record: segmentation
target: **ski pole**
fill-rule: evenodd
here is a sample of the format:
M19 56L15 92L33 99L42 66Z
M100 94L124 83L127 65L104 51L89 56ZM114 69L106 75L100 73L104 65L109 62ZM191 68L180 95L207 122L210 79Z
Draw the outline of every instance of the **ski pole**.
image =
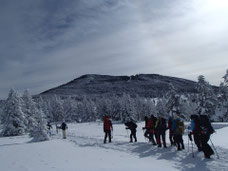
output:
M189 151L189 136L188 138L188 153Z
M189 137L189 128L188 131L188 153L189 151L189 140L190 142Z
M210 140L210 141L212 145L212 146L214 149L218 159L219 159L219 156L217 151L211 139Z
M194 155L193 146L193 142L191 140L192 148L192 156L194 159Z

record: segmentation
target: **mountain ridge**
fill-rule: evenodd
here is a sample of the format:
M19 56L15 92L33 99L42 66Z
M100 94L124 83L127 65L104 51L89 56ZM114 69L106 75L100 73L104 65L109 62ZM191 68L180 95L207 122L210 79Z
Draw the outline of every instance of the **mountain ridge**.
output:
M115 76L107 75L91 74L87 74L79 77L73 80L61 85L57 87L52 88L39 94L42 95L49 95L72 96L105 96L116 95L120 96L125 93L133 96L137 95L141 97L160 97L166 93L170 90L170 83L176 88L178 93L182 94L189 93L197 93L195 86L196 82L186 79L168 76L165 76L157 74L140 74L128 76Z

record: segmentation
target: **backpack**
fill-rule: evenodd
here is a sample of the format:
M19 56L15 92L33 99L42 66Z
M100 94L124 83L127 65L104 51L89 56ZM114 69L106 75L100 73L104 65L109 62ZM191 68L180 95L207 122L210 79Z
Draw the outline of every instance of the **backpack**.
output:
M131 129L136 129L137 128L137 124L131 121L124 124Z
M202 130L202 132L204 132L206 134L213 134L215 131L211 124L211 123L207 115L200 115L200 126Z
M178 119L177 121L176 119L176 127L175 132L178 134L183 134L184 133L184 129L185 129L183 121L182 121Z
M137 128L137 124L133 122L133 127L136 128Z

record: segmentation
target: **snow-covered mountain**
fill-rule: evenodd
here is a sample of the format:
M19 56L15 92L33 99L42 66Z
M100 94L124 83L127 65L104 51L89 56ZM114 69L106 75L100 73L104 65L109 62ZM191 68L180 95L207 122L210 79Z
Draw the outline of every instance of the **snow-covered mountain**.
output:
M65 84L49 90L43 92L41 95L53 95L53 94L65 96L66 95L72 95L72 96L76 95L97 96L101 95L103 96L107 96L115 94L120 96L125 93L134 96L138 95L141 97L158 97L163 95L170 90L170 83L176 88L178 93L196 93L195 84L196 82L185 79L160 75L156 74L140 74L132 76L118 76L100 75L90 74L88 75L84 75L69 82Z

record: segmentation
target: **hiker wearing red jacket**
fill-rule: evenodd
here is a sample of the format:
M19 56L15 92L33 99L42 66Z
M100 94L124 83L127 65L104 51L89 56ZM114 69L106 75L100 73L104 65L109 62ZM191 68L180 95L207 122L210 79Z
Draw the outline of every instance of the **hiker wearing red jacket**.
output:
M103 129L105 134L104 141L104 143L106 143L107 135L109 138L109 142L111 142L111 131L113 130L112 123L109 116L105 116L104 119Z
M151 116L148 120L147 116L145 116L145 127L142 128L147 130L145 131L144 136L149 139L150 143L151 141L153 145L156 145L156 143L154 139L154 132L155 134L154 130L155 132L154 128L156 120L156 119L152 114Z

